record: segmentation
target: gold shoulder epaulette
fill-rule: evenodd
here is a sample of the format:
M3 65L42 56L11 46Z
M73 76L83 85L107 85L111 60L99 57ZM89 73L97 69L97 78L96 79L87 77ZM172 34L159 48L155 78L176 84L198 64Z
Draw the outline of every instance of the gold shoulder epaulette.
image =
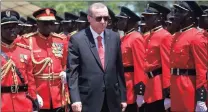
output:
M148 31L143 34L145 36L151 32L149 31Z
M30 49L29 45L27 45L20 43L16 43L17 46L30 50Z
M74 31L70 33L70 37L71 36L77 33L79 31Z
M57 37L63 39L65 39L67 37L63 34L58 34L54 32L50 34L55 37Z
M30 32L32 33L24 34L23 36L24 38L28 38L38 33L39 32Z

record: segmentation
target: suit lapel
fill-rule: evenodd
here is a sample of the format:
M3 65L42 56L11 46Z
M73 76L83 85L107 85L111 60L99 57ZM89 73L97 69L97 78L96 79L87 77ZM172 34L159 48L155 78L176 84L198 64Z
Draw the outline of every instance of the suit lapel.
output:
M108 63L108 60L110 53L109 54L110 48L110 44L111 46L110 41L109 33L106 29L104 33L104 37L105 51L105 60L104 65L104 69L105 71Z
M98 63L101 68L102 68L102 66L99 56L97 48L92 34L89 27L85 30L86 37L85 40L89 46L89 47L91 51Z

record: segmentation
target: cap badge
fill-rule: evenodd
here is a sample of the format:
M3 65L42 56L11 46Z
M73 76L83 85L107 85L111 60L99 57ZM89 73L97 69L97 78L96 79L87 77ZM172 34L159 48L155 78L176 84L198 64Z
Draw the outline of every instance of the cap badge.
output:
M46 9L46 14L49 15L50 15L50 9Z
M9 17L11 16L10 11L6 11L6 16Z

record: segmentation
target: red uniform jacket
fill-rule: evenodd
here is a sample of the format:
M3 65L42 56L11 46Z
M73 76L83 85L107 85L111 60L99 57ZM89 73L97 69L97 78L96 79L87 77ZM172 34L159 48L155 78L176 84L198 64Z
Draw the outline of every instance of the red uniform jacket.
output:
M145 40L145 45L144 43L145 49L145 57L144 68L146 73L160 69L162 69L160 74L148 79L145 92L145 102L150 103L155 102L153 101L161 100L163 97L163 89L167 89L170 85L170 80L169 82L170 76L170 72L167 71L169 71L168 64L169 60L168 59L170 46L170 42L172 37L170 33L162 28L163 27L158 27L156 30L152 31L144 36ZM165 97L169 96L170 95L166 95Z
M59 76L60 72L65 70L67 54L67 46L68 48L66 37L63 35L53 33L47 38L40 34L40 33L37 32L32 34L28 34L25 38L25 39L29 44L32 50L32 54L31 55L34 66L33 67L33 75L34 73L37 89L37 93L42 97L43 101L43 105L42 109L50 109L51 107L56 108L63 106L67 103L65 101L66 99L63 90L62 91L63 87L68 90L68 87L64 86L63 85Z
M140 33L135 31L133 31L126 35L121 39L122 59L123 63L124 66L124 70L126 70L125 68L128 67L133 67L133 69L129 71L125 71L125 76L127 92L127 102L128 104L132 104L135 103L136 98L134 89L134 85L139 83L142 82L145 84L146 78L143 68L144 56L144 45L143 47L144 40Z
M33 100L37 99L36 94L36 88L34 78L32 74L32 62L30 57L30 53L31 53L28 46L25 45L22 40L21 37L19 37L10 45L8 45L2 42L1 45L1 52L2 52L8 56L10 58L9 61L2 55L1 56L1 89L4 89L2 88L14 85L18 85L22 86L23 84L15 71L13 66L16 66L24 79L26 84L28 85L28 91L26 92L20 91L16 93L10 93L12 92L5 93L1 93L1 111L4 112L32 112L33 108L31 99L27 98L26 95L27 93Z
M207 100L203 98L203 94L207 94L205 93L206 79L206 64L205 64L207 60L206 55L207 57L207 51L204 45L205 45L204 36L195 28L191 28L181 32L179 32L175 33L171 47L170 62L170 66L171 68L190 69L194 69L196 72L196 76L184 75L172 75L171 78L171 110L174 111L194 111L195 107L195 102L197 100L201 100L201 98L205 100ZM197 95L197 96L195 101L195 91L198 95L198 91L199 92L199 96ZM201 97L201 95L202 90L204 92Z

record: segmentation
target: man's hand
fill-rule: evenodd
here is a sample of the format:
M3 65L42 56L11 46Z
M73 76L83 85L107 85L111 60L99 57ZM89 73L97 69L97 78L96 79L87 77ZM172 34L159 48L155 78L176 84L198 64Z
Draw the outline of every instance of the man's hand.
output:
M165 110L168 110L166 109L170 108L171 104L171 102L170 98L165 98L164 103Z
M207 112L207 108L205 102L199 101L197 101L196 107L195 111L198 112Z
M122 104L121 102L122 112L125 112L126 106L127 108L127 103L126 102L122 102Z
M137 99L136 100L138 107L141 107L144 102L145 104L144 100L144 96L140 95L137 95Z
M41 98L42 97L37 94L37 98L40 109L43 105L43 99Z
M73 112L81 112L82 110L82 103L80 102L75 102L72 104L72 108Z
M67 82L66 76L66 72L62 71L59 75L61 77L62 81L62 83L66 84Z

